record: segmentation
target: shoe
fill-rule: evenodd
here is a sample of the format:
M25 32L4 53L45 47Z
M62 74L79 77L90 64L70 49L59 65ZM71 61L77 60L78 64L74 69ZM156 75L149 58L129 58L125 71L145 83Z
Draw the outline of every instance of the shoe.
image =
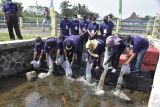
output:
M111 72L114 73L116 72L116 69L114 67Z

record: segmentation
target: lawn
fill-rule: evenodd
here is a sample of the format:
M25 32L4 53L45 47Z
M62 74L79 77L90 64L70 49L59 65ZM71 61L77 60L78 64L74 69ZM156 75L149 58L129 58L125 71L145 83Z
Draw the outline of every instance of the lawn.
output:
M22 38L27 39L33 39L37 37L37 36L41 36L43 38L44 37L45 38L46 36L46 38L51 36L49 34L45 35L42 36L43 35L31 35L27 34L22 36L24 37ZM9 41L10 39L8 33L0 33L0 41Z

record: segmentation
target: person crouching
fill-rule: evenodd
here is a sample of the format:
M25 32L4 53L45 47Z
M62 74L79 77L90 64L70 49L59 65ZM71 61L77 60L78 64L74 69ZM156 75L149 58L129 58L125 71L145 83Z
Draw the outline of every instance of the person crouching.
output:
M91 66L92 70L95 66L97 70L98 68L99 70L100 64L100 59L102 54L105 50L105 45L104 41L103 41L99 39L96 39L92 40L88 40L86 44L87 53L86 54L86 58L87 56L86 61L89 61L90 57L92 59Z
M106 46L111 48L111 54L109 58L105 63L105 64L109 64L107 63L111 62L111 67L109 67L113 70L110 72L115 73L118 67L119 63L120 56L124 51L126 47L126 45L122 39L117 36L109 36L108 38L107 36L106 42Z
M76 35L71 35L73 36L69 36L69 37L65 39L63 43L64 53L66 60L69 60L69 63L70 61L72 66L76 61L77 59L78 66L81 62L82 53L81 44L80 37Z
M45 45L45 49L44 47L46 55L46 59L49 70L47 74L48 76L52 74L53 71L54 73L54 64L56 60L57 57L59 57L61 52L59 51L63 49L61 49L62 47L62 42L59 42L59 39L53 38L48 38L46 41Z
M45 43L44 42L41 38L42 37L37 37L35 40L34 52L33 61L30 63L33 65L34 69L39 69L39 68L41 65L41 63L44 59L44 47Z

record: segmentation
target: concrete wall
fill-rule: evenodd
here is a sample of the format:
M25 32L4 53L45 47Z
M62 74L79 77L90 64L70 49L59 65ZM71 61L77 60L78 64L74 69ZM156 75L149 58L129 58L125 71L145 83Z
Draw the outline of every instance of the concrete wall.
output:
M0 45L0 78L10 76L8 75L13 75L19 72L24 72L22 71L27 70L31 68L30 61L32 60L33 52L34 40L18 40L16 41L11 41L1 42Z

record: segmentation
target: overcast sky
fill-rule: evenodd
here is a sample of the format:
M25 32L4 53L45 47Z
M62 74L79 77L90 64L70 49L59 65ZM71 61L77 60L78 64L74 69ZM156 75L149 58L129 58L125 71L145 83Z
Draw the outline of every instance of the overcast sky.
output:
M160 13L160 0L123 0L123 13L122 18L126 18L130 16L132 12L136 12L137 14L141 16L150 15L154 16L158 13ZM99 13L101 17L109 13L113 13L116 16L118 16L118 1L120 0L67 0L72 4L78 4L78 3L87 5L89 9L90 10ZM36 5L36 0L13 0L14 1L18 1L23 3L23 5L25 8L30 5ZM54 0L54 6L56 11L60 12L59 5L60 7L60 3L64 0ZM49 0L37 0L38 1L38 5L47 6L49 6Z

